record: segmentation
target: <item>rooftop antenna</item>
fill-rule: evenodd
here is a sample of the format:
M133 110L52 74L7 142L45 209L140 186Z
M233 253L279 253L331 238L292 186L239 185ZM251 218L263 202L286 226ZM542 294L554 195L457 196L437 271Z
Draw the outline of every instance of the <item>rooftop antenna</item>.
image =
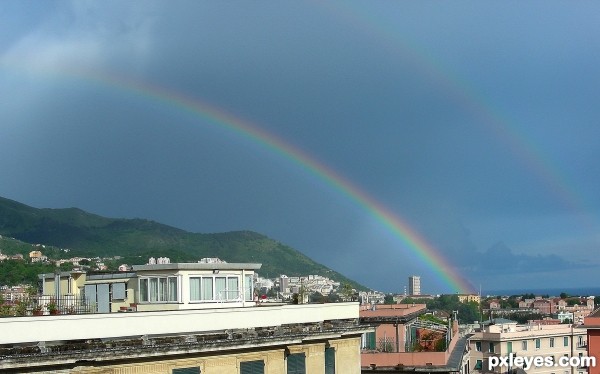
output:
M479 305L480 317L480 321L483 322L483 313L482 309L481 292L482 294L481 288L481 284L480 282L479 289Z

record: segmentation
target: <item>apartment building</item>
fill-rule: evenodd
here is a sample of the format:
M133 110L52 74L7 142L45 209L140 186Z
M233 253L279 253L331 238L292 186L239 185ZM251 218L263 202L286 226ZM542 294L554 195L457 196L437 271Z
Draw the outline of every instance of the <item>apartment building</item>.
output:
M480 295L476 294L457 294L459 301L463 303L471 302L475 302L479 304L481 302L481 298Z
M584 325L581 327L585 328L587 340L587 352L588 356L593 357L600 359L600 309L598 309L588 316L584 318ZM598 362L596 367L589 367L589 374L600 374L600 363Z
M469 344L471 363L471 371L476 373L503 372L513 368L499 367L494 370L489 370L488 365L490 357L507 357L511 356L530 357L537 356L550 357L556 364L560 357L587 356L586 347L586 331L571 324L547 324L535 323L520 325L515 321L498 318L485 323L471 336ZM582 374L587 373L587 368L583 367L566 368L541 366L528 369L527 374Z
M74 315L57 315L37 317L12 317L0 319L0 344L1 348L0 371L38 373L87 373L118 374L141 373L164 374L300 374L305 373L360 374L360 336L373 328L358 325L359 308L357 303L335 303L330 304L280 305L265 305L250 307L207 308L203 309Z
M409 284L409 295L421 295L421 281L420 276L414 275L410 276L409 276L408 280Z
M404 303L394 305L375 305L371 307L364 306L360 312L360 320L361 324L377 326L374 332L364 334L361 345L362 373L432 373L468 373L468 355L465 350L467 342L466 337L459 336L457 324L450 322L445 325L418 318L428 312L425 304L408 305Z
M359 304L354 302L323 304L257 304L253 299L254 273L261 264L210 263L172 264L135 265L131 271L116 273L84 273L70 272L40 275L40 279L53 313L0 318L0 372L129 374L133 373L172 374L286 374L320 373L331 374L357 374L361 372L360 351L361 336L374 330L372 326L359 324ZM70 308L68 295L95 306L93 312ZM55 305L60 298L63 305Z

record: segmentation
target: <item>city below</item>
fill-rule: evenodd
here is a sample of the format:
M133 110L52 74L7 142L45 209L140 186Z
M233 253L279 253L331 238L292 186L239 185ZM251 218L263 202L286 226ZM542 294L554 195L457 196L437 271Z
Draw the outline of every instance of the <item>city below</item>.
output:
M71 269L39 274L35 284L5 285L0 288L0 371L16 372L127 373L329 373L501 373L506 371L499 358L509 357L514 369L526 367L527 373L596 374L595 368L583 359L600 353L600 312L596 311L595 297L561 292L555 295L531 293L504 295L457 294L435 295L422 294L422 277L411 275L402 292L396 294L359 290L321 275L261 277L259 263L230 263L218 258L203 258L194 263L172 263L168 257L150 257L145 265L120 264L113 272L104 264L118 262L119 258L76 258L53 260L43 254L44 246L38 245L28 256L0 254L0 262L71 264ZM553 366L532 364L535 357L547 357L552 364L568 356L581 360L560 372Z

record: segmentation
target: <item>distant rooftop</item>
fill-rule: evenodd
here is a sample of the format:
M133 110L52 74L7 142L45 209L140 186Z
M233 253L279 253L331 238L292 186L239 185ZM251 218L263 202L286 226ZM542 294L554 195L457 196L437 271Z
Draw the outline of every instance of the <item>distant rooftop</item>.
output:
M167 264L137 265L132 265L133 271L156 270L238 270L242 269L247 270L259 270L263 264L255 263L169 263Z
M402 304L384 305L376 304L372 309L362 309L360 312L360 316L361 322L370 323L395 320L393 321L406 322L426 312L426 304L417 304L413 305L407 304Z
M517 324L518 322L516 321L503 318L495 318L490 320L484 321L483 320L482 325L486 326L487 325L509 324Z

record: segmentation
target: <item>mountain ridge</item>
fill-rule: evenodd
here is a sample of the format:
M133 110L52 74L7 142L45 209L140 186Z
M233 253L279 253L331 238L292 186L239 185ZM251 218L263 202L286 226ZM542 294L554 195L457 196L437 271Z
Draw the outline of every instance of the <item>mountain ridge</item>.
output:
M126 261L133 263L145 263L148 257L169 257L174 262L194 262L204 257L218 257L229 262L262 262L261 276L275 277L281 274L292 276L319 274L343 283L349 283L358 290L367 288L337 272L318 263L293 248L259 233L247 230L218 233L194 233L146 219L107 218L76 208L36 208L0 196L0 235L12 237L24 242L34 244L38 243L55 247L69 249L69 256L92 257L120 256Z

